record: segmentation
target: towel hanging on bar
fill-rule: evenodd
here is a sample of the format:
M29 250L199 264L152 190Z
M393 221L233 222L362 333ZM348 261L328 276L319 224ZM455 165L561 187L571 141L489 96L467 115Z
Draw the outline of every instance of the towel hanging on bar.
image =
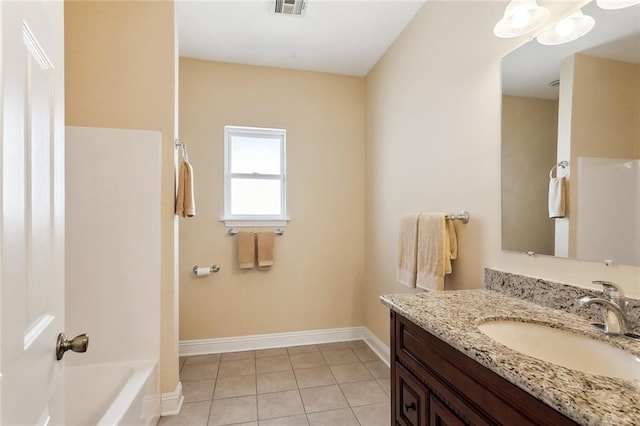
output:
M549 173L548 207L549 218L562 218L566 217L566 199L565 182L568 175L568 161L565 160L558 163L552 167ZM556 175L554 178L553 176L554 169L556 171ZM560 174L562 170L564 173Z
M255 232L256 240L257 262L259 268L268 268L273 266L274 262L274 243L275 233L268 231Z
M175 146L181 149L183 158L183 160L180 164L177 177L177 188L175 214L182 217L192 217L196 216L195 205L194 188L193 169L188 160L188 156L185 143L181 143L176 140Z
M255 243L255 234L250 231L242 231L237 234L237 253L238 267L241 269L252 269L255 265L255 256L256 252Z
M396 276L397 281L411 288L416 288L417 260L418 224L419 213L409 213L403 215L400 222L399 243L399 249Z
M457 236L452 222L446 220L447 214L440 212L425 212L420 214L418 221L416 276L416 287L421 289L444 290L445 275L453 273L451 260L457 259Z

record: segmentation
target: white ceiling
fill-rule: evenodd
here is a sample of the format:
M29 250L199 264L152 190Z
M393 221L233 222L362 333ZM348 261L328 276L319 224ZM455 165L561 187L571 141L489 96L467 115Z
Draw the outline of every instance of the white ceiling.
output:
M179 39L179 56L225 62L316 71L357 76L366 75L414 16L425 0L308 0L304 16L286 16L272 13L272 0L207 0L201 1L177 0L176 5Z

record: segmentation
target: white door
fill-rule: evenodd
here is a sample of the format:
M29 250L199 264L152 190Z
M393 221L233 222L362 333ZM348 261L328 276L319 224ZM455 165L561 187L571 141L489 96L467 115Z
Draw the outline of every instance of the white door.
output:
M0 139L1 172L0 205L0 420L2 426L64 424L63 363L55 358L56 337L64 328L64 73L63 1L11 1L1 0L0 5L1 33L1 51L0 108L2 112Z

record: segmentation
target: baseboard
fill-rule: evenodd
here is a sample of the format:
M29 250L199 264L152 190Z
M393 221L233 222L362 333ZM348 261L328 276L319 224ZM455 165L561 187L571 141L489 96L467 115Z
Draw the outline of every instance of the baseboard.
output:
M178 382L175 390L167 393L163 393L161 399L161 416L177 415L180 411L183 403L184 397L182 391L182 387L181 382Z
M365 327L349 327L343 328L267 334L243 336L237 337L194 340L181 341L179 345L179 352L180 356L198 355L274 348L303 345L337 342L364 339L365 333Z
M388 367L390 367L390 348L367 328L364 328L364 336L363 338L365 342Z
M390 349L366 327L349 327L342 328L282 333L255 335L225 338L191 340L181 341L179 345L179 352L180 356L198 355L274 348L291 346L328 343L355 340L363 340L386 365L390 366ZM164 395L163 397L163 409L164 407Z

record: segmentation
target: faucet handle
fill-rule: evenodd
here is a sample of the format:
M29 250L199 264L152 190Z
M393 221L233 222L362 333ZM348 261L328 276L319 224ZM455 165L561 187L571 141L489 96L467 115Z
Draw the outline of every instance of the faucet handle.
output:
M591 282L594 284L598 284L602 285L603 289L603 297L617 304L621 307L623 307L625 300L625 295L623 290L619 286L612 282L600 280L596 280Z

